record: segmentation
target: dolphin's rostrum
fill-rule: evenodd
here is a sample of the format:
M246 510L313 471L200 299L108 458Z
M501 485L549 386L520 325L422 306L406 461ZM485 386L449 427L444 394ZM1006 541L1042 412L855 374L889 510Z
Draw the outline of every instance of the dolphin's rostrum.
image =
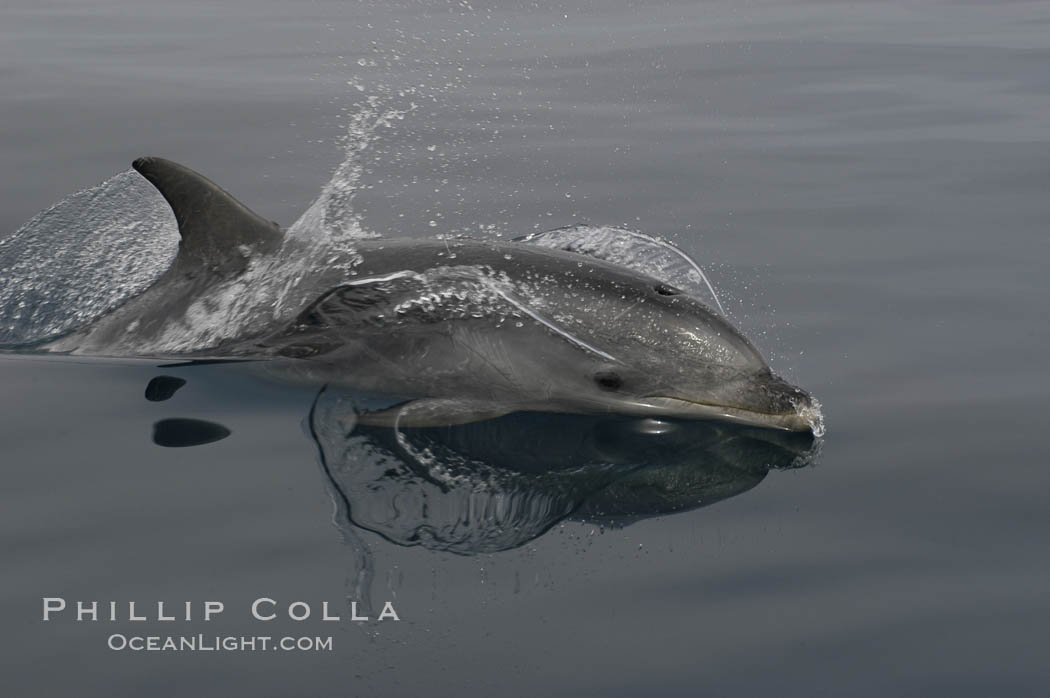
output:
M362 239L335 250L303 235L291 235L257 215L206 178L176 163L152 156L134 161L134 168L155 185L174 210L181 238L175 263L150 288L88 326L42 347L48 351L115 356L174 356L267 359L266 369L287 376L400 397L393 405L357 416L361 424L419 427L467 423L520 411L725 420L778 429L820 432L820 408L806 392L775 376L757 349L718 312L669 278L658 278L610 259L582 253L579 245L552 246L535 241Z

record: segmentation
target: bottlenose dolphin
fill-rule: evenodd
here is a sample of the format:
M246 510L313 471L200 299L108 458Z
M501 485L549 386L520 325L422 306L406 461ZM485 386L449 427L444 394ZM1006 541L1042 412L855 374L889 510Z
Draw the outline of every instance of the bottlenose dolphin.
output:
M793 431L818 430L819 407L806 392L777 377L754 345L713 308L668 281L589 255L522 241L362 239L335 251L307 237L292 235L254 213L205 177L171 161L149 156L135 161L132 167L156 187L173 209L180 233L179 251L169 270L148 289L86 327L42 347L47 351L94 355L266 359L267 369L290 376L404 398L359 416L359 423L412 427L463 424L520 411L722 420Z

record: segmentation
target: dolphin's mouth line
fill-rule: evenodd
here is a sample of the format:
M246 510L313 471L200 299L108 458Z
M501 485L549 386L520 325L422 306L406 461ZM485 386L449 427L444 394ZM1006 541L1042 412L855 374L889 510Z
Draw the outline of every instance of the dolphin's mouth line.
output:
M755 426L791 431L813 431L813 426L807 418L798 412L770 413L739 407L675 397L655 395L642 398L637 404L639 405L695 417L703 416Z

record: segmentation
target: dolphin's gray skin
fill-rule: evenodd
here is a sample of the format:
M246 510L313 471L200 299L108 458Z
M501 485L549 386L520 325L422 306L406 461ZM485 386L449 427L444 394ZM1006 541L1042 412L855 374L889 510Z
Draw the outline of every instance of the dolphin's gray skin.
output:
M174 209L181 236L179 253L171 268L148 290L82 330L45 346L46 350L81 354L266 358L281 373L357 389L411 397L395 407L361 416L360 422L420 427L467 423L517 411L618 414L685 419L718 419L794 431L810 431L820 414L807 393L775 376L754 345L710 307L659 279L588 256L514 242L467 240L362 240L315 263L307 272L275 283L276 270L307 254L308 243L291 239L200 174L159 157L135 160L134 168L155 185ZM198 331L204 317L211 323L207 335ZM216 322L228 308L228 321Z

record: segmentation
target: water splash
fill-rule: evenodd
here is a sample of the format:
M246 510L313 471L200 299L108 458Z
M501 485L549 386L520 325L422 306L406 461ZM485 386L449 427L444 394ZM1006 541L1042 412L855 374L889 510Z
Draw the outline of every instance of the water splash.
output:
M343 159L317 198L286 232L292 240L310 239L323 241L327 245L352 242L356 240L380 237L377 233L368 230L364 227L360 214L355 211L353 203L365 171L364 155L380 136L381 130L390 128L417 107L413 102L403 108L390 107L379 95L371 95L350 115L342 142Z
M128 169L97 185L74 193L33 218L0 244L0 346L26 345L44 341L92 321L147 288L169 267L177 251L178 235L174 215L160 194L136 172Z
M669 240L632 230L617 227L580 224L525 236L517 240L523 243L584 254L627 267L672 284L699 299L707 302L717 308L723 316L727 314L711 282L698 263Z
M93 187L74 193L38 215L0 244L0 348L28 349L86 325L150 287L172 263L178 248L178 234L174 216L162 196L138 173L128 169ZM350 117L342 144L343 159L318 197L288 230L282 250L270 257L252 260L243 276L216 286L191 306L182 321L173 323L152 347L142 347L141 351L189 352L250 331L260 323L289 317L309 301L299 290L318 269L349 275L360 260L353 251L357 241L378 236L365 229L353 203L365 172L363 155L385 130L416 107L413 103L404 108L387 107L380 97L368 97Z
M808 403L795 405L797 413L810 427L815 438L820 439L824 437L826 432L824 416L822 410L822 405L817 399L811 397Z

